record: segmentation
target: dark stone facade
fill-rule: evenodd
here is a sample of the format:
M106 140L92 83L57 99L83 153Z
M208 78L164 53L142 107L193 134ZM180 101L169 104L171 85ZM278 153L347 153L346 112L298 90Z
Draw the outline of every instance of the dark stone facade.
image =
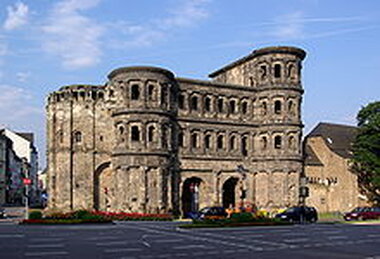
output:
M303 90L301 83L301 63L306 54L303 50L292 47L270 47L257 50L245 57L211 74L211 81L176 78L169 70L153 67L128 67L116 69L109 74L109 80L104 86L74 85L64 87L49 95L47 107L48 165L50 202L48 207L66 210L82 208L118 211L145 212L171 212L180 214L209 205L237 206L240 202L253 203L262 208L273 209L296 204L298 200L299 179L302 170L301 138L302 133L301 108ZM237 170L238 166L246 170Z

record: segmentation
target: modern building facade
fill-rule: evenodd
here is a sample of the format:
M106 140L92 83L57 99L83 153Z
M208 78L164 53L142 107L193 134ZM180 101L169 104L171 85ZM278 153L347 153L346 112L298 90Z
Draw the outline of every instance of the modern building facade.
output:
M207 205L238 206L240 202L253 203L261 208L272 209L298 204L299 181L302 170L301 138L302 133L301 108L303 90L301 82L302 61L306 54L303 50L293 47L269 47L256 50L250 54L210 74L211 80L200 80L176 77L170 70L154 67L125 67L116 69L109 74L107 84L98 86L82 85L65 86L49 95L47 103L47 143L49 207L64 210L83 208L116 211L143 212L171 212L180 215Z
M366 196L361 194L357 175L350 169L350 158L352 157L351 146L357 134L357 128L352 126L327 123L320 123L305 137L305 174L310 195L306 200L306 204L312 206L316 207L319 212L347 212L358 206L368 206Z

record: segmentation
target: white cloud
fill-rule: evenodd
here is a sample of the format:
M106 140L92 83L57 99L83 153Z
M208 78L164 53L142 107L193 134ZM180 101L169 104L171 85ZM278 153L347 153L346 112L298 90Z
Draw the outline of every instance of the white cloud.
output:
M28 6L21 2L17 2L14 6L8 6L7 9L7 17L3 25L3 28L8 31L16 29L21 27L27 23L29 13L29 9Z
M168 15L159 19L151 20L143 24L132 24L125 21L118 22L109 26L122 32L128 39L124 38L122 42L118 39L116 39L115 47L119 47L142 46L149 46L168 37L173 30L194 26L209 16L209 12L206 5L212 1L210 0L182 0L180 1L176 1L177 5L170 10Z
M29 71L25 72L18 72L16 75L17 80L22 83L26 82L31 76L31 72Z
M55 5L46 24L42 28L45 37L43 37L43 47L46 52L59 56L62 60L62 63L65 68L72 69L87 67L99 63L102 53L100 45L100 37L104 34L103 26L99 24L82 14L80 12L95 7L99 4L100 0L64 0Z
M2 93L0 96L0 116L2 119L2 123L9 123L11 124L15 122L22 122L22 120L31 115L42 114L42 111L37 107L36 107L30 103L33 101L33 96L29 92L22 88L9 85L0 85L0 92Z
M278 23L279 23L275 29L273 35L274 36L281 39L288 39L286 40L298 38L303 36L303 32L304 26L302 21L303 19L303 14L300 12L297 12L283 16L279 18Z

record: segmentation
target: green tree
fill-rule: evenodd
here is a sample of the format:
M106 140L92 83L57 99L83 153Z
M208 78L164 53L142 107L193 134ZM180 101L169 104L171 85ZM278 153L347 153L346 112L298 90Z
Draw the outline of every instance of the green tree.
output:
M379 204L380 202L380 102L369 103L369 104L361 109L357 115L358 127L359 127L358 134L353 144L353 169L357 172L360 186L372 203Z

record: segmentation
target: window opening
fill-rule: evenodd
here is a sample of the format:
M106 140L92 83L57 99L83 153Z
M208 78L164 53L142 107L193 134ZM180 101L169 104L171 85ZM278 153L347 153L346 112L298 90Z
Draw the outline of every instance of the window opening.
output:
M280 78L281 76L281 65L279 64L275 64L274 69L274 77L276 78Z
M134 141L140 141L140 132L138 126L132 126L131 131L131 140Z

